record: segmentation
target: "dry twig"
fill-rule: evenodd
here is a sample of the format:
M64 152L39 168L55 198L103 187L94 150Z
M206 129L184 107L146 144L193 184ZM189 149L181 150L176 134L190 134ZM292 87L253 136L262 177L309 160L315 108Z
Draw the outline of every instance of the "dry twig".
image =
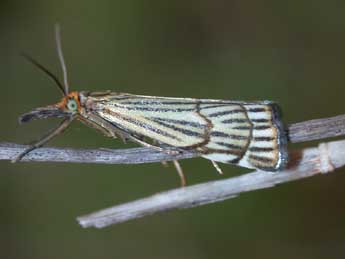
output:
M297 152L290 154L291 160L288 170L275 173L261 171L257 171L240 176L222 180L214 181L160 193L150 197L119 205L88 215L79 217L78 222L84 227L93 227L102 228L114 224L169 210L180 208L188 208L216 202L235 197L244 192L273 187L278 184L308 177L321 173L331 172L345 165L345 140L320 144L319 147L305 149L301 152Z
M176 208L186 208L219 201L234 197L243 192L271 187L277 184L312 176L321 172L330 172L345 165L345 140L320 144L319 147L305 149L301 151L290 154L290 162L287 170L277 173L271 173L258 171L237 177L224 180L210 182L157 194L151 197L120 205L78 218L79 223L85 227L102 227L151 214ZM137 148L117 150L109 150L99 149L93 150L87 149L47 148L40 148L30 153L24 157L22 161L87 163L124 164L134 164L178 160L199 156L191 151L176 155L170 155L147 148ZM290 125L288 129L289 140L293 143L315 140L345 135L345 114L334 117L307 121ZM0 160L11 160L27 147L26 146L6 143L0 143Z

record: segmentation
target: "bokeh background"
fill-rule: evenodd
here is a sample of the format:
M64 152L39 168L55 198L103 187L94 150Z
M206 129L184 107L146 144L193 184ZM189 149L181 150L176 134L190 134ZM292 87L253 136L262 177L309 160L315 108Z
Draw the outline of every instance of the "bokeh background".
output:
M19 115L35 107L53 103L60 99L60 93L47 77L20 57L20 51L28 52L57 74L61 75L54 44L53 26L56 21L62 25L63 46L73 90L110 90L148 95L242 100L273 100L281 104L286 124L344 113L345 75L345 1L238 1L185 1L131 0L127 1L87 0L8 0L0 2L0 85L1 89L0 110L0 141L26 143L35 139L58 122L53 119L19 126L16 119ZM248 193L234 199L202 207L166 213L140 219L101 230L81 228L75 221L76 216L180 186L173 165L166 169L159 164L135 165L98 165L43 163L24 163L12 164L7 161L0 161L0 258L261 258L343 258L345 241L345 171L282 185L275 188ZM53 146L122 148L121 141L108 139L76 122L67 132L49 144ZM181 162L190 185L245 173L250 170L223 164L224 176L219 176L207 160L193 159ZM302 145L290 145L291 150Z

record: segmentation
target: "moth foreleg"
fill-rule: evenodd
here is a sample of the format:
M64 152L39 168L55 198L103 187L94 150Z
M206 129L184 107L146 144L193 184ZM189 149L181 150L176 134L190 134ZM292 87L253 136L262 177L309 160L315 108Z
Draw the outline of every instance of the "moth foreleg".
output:
M13 163L20 161L25 155L36 149L41 147L52 139L56 136L63 132L71 123L73 121L74 117L70 117L65 119L58 125L58 126L54 128L45 135L39 140L38 141L27 148L14 158L12 160Z

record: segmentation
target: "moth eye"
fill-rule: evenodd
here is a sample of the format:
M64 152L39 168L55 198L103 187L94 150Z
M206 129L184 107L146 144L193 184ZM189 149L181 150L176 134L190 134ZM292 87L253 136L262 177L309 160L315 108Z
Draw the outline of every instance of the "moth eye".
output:
M68 99L67 108L71 111L76 111L78 107L78 106L75 99L70 99L69 101Z

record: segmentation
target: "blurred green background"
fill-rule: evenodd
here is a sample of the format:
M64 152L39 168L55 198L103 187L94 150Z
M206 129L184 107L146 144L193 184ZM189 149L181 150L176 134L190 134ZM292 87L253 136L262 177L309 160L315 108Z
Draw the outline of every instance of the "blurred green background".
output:
M344 113L345 75L345 1L339 1L182 1L133 0L125 1L9 0L0 2L0 83L1 91L0 114L1 118L0 141L26 143L35 139L58 122L52 119L19 126L16 117L32 108L56 102L60 97L60 93L47 77L20 57L20 51L28 52L57 74L61 75L54 44L53 29L54 22L61 22L63 45L73 90L110 90L148 95L243 100L273 100L281 104L286 124ZM276 188L248 193L235 199L197 208L170 212L140 219L101 230L81 228L75 221L76 216L180 186L173 165L166 169L159 164L135 165L101 165L38 163L25 163L11 164L7 161L0 161L0 258L280 258L343 258L345 241L345 169L336 173L282 185ZM108 139L76 122L67 132L53 141L50 146L123 148L120 141ZM230 177L250 170L228 165L222 166L226 176L219 176L209 161L202 159L181 161L190 184ZM291 144L290 149L302 147Z

